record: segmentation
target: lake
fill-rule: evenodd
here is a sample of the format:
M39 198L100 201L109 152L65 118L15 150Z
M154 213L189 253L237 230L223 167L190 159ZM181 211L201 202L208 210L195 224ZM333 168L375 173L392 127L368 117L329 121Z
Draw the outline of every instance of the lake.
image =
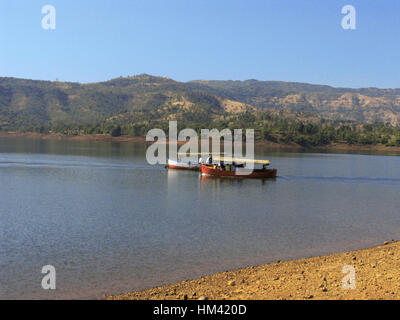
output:
M202 177L198 172L168 171L162 166L150 166L145 159L146 145L138 143L118 143L0 138L0 299L25 299L100 298L106 294L115 294L190 279L217 272L258 264L357 249L400 238L400 154L344 154L276 151L260 147L256 150L257 157L271 160L271 166L278 168L278 178L274 180L243 180ZM43 275L41 271L46 264L56 267L57 290L42 290L41 283Z

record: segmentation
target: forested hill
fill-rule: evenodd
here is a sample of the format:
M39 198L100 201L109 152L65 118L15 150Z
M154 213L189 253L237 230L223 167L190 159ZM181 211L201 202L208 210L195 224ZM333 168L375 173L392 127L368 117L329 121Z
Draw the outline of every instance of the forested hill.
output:
M397 127L400 123L400 89L361 88L361 89L338 88L322 85L315 85L303 83L268 81L246 80L248 81L194 81L187 83L191 88L201 90L226 98L250 104L256 107L279 110L302 111L308 111L327 119L333 119L350 120L364 122L372 122L377 121L386 122Z
M381 121L396 126L400 124L400 89L381 89L373 88L357 89L335 88L328 86L287 82L250 80L244 81L193 81L185 83L175 81L171 79L146 75L123 77L100 83L86 84L42 81L8 78L0 78L0 123L3 128L16 129L26 126L37 126L64 123L89 123L103 120L107 117L119 115L126 117L132 112L163 109L162 116L166 116L169 110L172 114L176 108L183 112L205 111L220 114L222 110L235 112L251 107L284 111L306 111L327 119L353 120L363 122ZM224 107L224 103L230 105Z
M79 132L83 131L87 133L107 132L116 128L126 134L141 135L150 127L165 126L168 120L178 120L182 126L205 127L212 125L233 127L239 125L243 127L257 127L262 131L261 135L271 137L271 121L280 128L287 126L281 122L294 121L299 128L308 123L324 126L328 123L336 127L351 121L354 130L364 123L368 123L393 130L386 134L389 140L393 139L392 132L400 123L400 89L381 89L373 88L357 89L335 88L329 86L287 82L250 80L244 81L203 81L178 82L169 78L159 77L144 74L131 77L122 77L104 82L84 84L54 81L55 82L9 78L0 78L0 131Z

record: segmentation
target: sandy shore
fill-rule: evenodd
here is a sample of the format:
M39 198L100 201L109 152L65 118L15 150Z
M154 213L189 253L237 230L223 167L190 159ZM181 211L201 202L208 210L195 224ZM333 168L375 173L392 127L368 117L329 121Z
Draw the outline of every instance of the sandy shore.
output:
M64 140L87 141L118 142L137 142L146 143L146 139L144 137L122 136L116 137L106 134L99 134L77 135L76 136L70 135L66 135L55 133L48 134L32 133L8 132L0 132L0 138L8 138L6 137L15 138L37 139L52 140ZM345 151L349 152L354 151L367 151L390 152L400 152L400 147L390 147L382 145L350 145L342 143L331 143L333 144L311 148L307 150L333 151ZM294 143L287 144L283 144L266 141L256 141L255 144L259 146L267 147L272 149L289 150L304 150L305 148ZM185 142L178 142L178 144L182 144ZM147 142L148 144L153 142Z
M400 242L386 242L383 245L371 248L344 253L269 264L220 273L179 283L116 296L110 296L105 299L169 300L182 299L204 300L235 299L241 300L252 299L258 300L274 299L400 299ZM342 273L343 266L353 266L355 271L355 289L343 289L342 280L347 274Z

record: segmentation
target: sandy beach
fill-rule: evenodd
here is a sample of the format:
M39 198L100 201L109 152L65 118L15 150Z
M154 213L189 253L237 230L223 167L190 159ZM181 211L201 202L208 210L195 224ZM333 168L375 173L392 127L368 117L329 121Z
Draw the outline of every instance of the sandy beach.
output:
M220 273L197 279L120 295L105 297L111 300L123 300L127 299L140 300L205 300L244 300L251 299L258 300L315 299L319 300L356 299L366 300L373 299L400 299L400 242L386 242L381 245L366 249L349 252L289 261L279 262ZM343 273L343 266L353 266L355 271L355 277L353 281L344 281L348 288L343 288L343 279L350 276L350 271Z

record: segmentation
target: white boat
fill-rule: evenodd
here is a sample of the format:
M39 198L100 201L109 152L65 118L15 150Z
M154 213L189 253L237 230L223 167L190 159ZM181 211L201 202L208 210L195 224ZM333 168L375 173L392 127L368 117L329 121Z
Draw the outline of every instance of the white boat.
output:
M190 170L199 171L200 169L199 165L198 163L184 162L179 160L169 159L168 160L168 165L167 165L169 169L175 169Z

